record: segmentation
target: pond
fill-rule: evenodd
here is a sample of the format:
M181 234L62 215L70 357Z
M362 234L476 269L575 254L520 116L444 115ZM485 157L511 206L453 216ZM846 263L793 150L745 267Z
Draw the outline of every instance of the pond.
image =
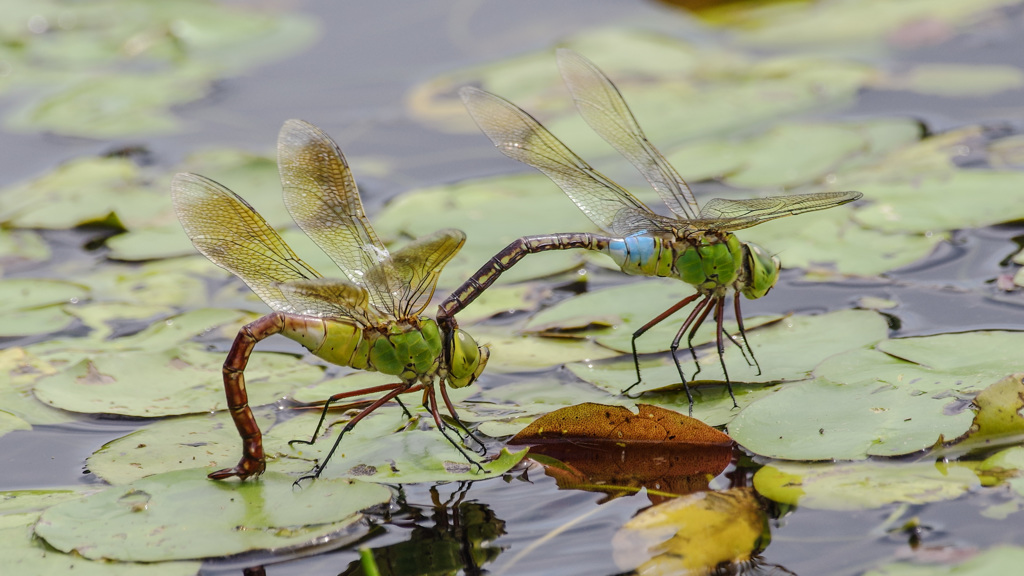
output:
M0 565L6 573L275 574L414 574L1008 574L1024 559L1020 533L1024 371L1024 152L1024 6L1004 0L825 0L818 2L363 2L47 1L13 1L0 31L0 312ZM559 74L556 47L568 47L594 62L617 86L648 137L689 184L697 204L856 189L863 198L735 231L782 262L778 283L763 297L742 300L745 339L727 299L721 362L712 315L694 335L692 359L683 334L676 367L669 347L691 309L686 307L636 340L642 381L627 397L619 392L636 381L631 334L693 291L675 279L625 275L606 255L574 249L527 256L457 315L460 327L491 350L485 371L473 385L448 391L487 454L477 469L442 435L417 394L380 408L348 433L319 478L292 485L324 458L355 410L331 410L327 428L312 446L288 445L316 430L322 401L332 395L395 382L393 377L325 363L285 337L259 341L245 371L249 398L269 456L260 479L211 481L207 473L235 464L241 443L225 404L220 368L240 328L269 310L244 284L194 251L171 204L171 178L180 171L211 177L245 198L309 265L329 277L344 277L329 257L295 227L283 201L274 143L285 120L300 118L317 126L345 152L371 225L392 253L442 228L464 229L467 241L445 267L426 314L510 242L521 236L599 230L547 177L497 153L463 106L458 89L471 85L502 96L535 116L573 151L664 217L671 215L658 193L579 116ZM579 404L569 418L614 431L604 437L530 448L508 441L540 417ZM636 412L662 434L699 434L709 445L619 442ZM693 417L736 440L723 448L717 433L686 418L690 393ZM194 213L224 223L219 208Z

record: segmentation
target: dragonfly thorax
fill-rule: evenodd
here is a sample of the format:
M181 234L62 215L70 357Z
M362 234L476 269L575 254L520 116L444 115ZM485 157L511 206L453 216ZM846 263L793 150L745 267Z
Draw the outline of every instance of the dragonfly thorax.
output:
M743 245L732 233L707 232L699 236L675 239L672 252L676 255L673 267L676 277L693 286L702 294L723 297L729 289L734 287L743 274Z

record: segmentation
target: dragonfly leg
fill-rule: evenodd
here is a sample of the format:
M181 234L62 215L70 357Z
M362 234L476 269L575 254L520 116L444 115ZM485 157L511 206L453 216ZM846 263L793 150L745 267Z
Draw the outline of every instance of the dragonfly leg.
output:
M364 409L351 419L345 426L339 434L327 456L317 465L313 469L310 473L301 477L292 484L298 487L303 480L318 478L329 461L339 446L345 434L350 431L365 417L400 394L415 390L406 383L400 383L396 385L393 385L393 389Z
M701 296L701 294L697 293L681 300L644 325L633 333L631 341L632 352L636 374L637 381L620 392L626 396L630 390L641 383L642 380L640 371L639 360L636 344L637 339L653 327Z
M439 413L435 392L433 386L427 386L427 392L429 397L430 407L430 411L435 423L448 442L454 446L466 460L477 468L483 473L489 472L479 462L470 457L464 449L448 435L445 429L447 426L442 420Z
M394 383L361 389L337 394L330 397L326 400L317 425L309 441L297 439L289 440L288 445L300 444L312 445L315 441L321 430L331 405L338 401L343 399L361 395L384 391L390 391L405 385L404 383Z
M688 399L689 412L692 417L693 399L685 375L677 354L678 348L683 335L693 323L702 310L708 309L708 304L711 300L710 295L696 305L690 314L680 327L670 346L670 353L676 367ZM703 315L700 320L703 321Z
M402 401L401 398L396 396L394 400L398 403L407 419L412 420L413 418L412 414L406 406Z
M235 467L222 469L208 474L209 478L218 480L236 476L243 480L251 476L259 476L265 469L265 455L262 443L262 436L257 423L248 404L244 375L244 371L251 353L257 342L279 332L284 328L285 320L283 315L275 312L242 327L237 334L223 366L223 380L228 409L243 442L243 455Z
M715 298L709 295L694 311L691 316L677 335L677 340L681 335L683 330L690 329L687 339L688 349L695 364L696 368L692 378L695 378L700 373L701 367L699 362L692 342L698 329L704 322L714 306ZM673 345L679 345L674 340ZM680 365L677 359L677 369ZM700 316L696 317L698 312L700 312ZM673 357L675 359L674 350Z
M757 375L760 376L762 372L753 350L751 348L745 332L740 304L740 292L736 291L734 298L734 305L735 315L740 335L750 354L750 358L757 370Z
M724 355L725 350L723 339L724 303L724 299L719 298L716 303L716 342L718 355L725 379L728 391L734 405L734 409L739 407L735 397L727 370Z
M481 451L473 450L482 456L486 455L487 449L485 444L476 436L468 428L460 419L447 393L447 387L443 381L440 381L440 386L442 398L451 416L456 423L469 437L481 447Z

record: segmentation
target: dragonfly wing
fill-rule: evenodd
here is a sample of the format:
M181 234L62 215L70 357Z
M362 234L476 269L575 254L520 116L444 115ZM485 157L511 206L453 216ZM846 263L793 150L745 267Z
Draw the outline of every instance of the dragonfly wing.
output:
M376 316L368 306L369 296L364 288L341 279L316 278L290 281L275 284L284 297L298 314L323 318L346 318L354 320L363 325L369 325Z
M700 229L711 229L723 231L734 231L750 227L771 220L787 216L831 208L854 201L862 197L861 192L828 192L741 200L713 199L706 203L700 214L700 218L691 224Z
M698 217L699 208L691 190L679 174L646 137L618 89L605 74L589 60L576 52L565 48L557 50L557 57L561 73L579 112L592 129L633 164L659 194L673 213L682 218L693 219Z
M280 132L278 142L278 162L281 175L285 204L296 223L345 273L352 282L362 284L365 273L387 257L388 252L377 236L365 215L356 184L346 160L335 142L321 130L306 122L294 119L286 121Z
M197 250L214 263L239 277L266 303L274 310L284 312L296 312L277 286L278 283L317 278L321 275L298 257L256 211L240 197L215 181L191 173L179 173L172 179L171 190L174 207L181 224Z
M622 211L633 214L653 214L645 205L627 191L591 167L527 113L507 100L474 87L463 87L459 93L468 110L480 128L505 155L536 168L553 180L588 217L602 230L619 236L637 232L633 230L617 230L614 225L616 221L625 221Z
M370 293L370 299L378 307L397 318L405 318L417 315L427 306L434 292L441 270L455 256L466 240L465 232L455 229L444 229L414 241L392 254L390 259L382 263L368 272L366 285Z

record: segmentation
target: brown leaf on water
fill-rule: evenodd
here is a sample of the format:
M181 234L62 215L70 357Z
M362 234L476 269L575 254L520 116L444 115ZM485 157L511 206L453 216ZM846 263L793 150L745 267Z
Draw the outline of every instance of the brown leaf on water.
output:
M708 446L731 446L733 442L728 435L694 418L660 407L642 404L638 405L639 415L622 406L611 406L593 403L585 403L557 410L536 420L510 440L509 444L534 444L585 441L590 442L612 442L619 444L669 443Z

